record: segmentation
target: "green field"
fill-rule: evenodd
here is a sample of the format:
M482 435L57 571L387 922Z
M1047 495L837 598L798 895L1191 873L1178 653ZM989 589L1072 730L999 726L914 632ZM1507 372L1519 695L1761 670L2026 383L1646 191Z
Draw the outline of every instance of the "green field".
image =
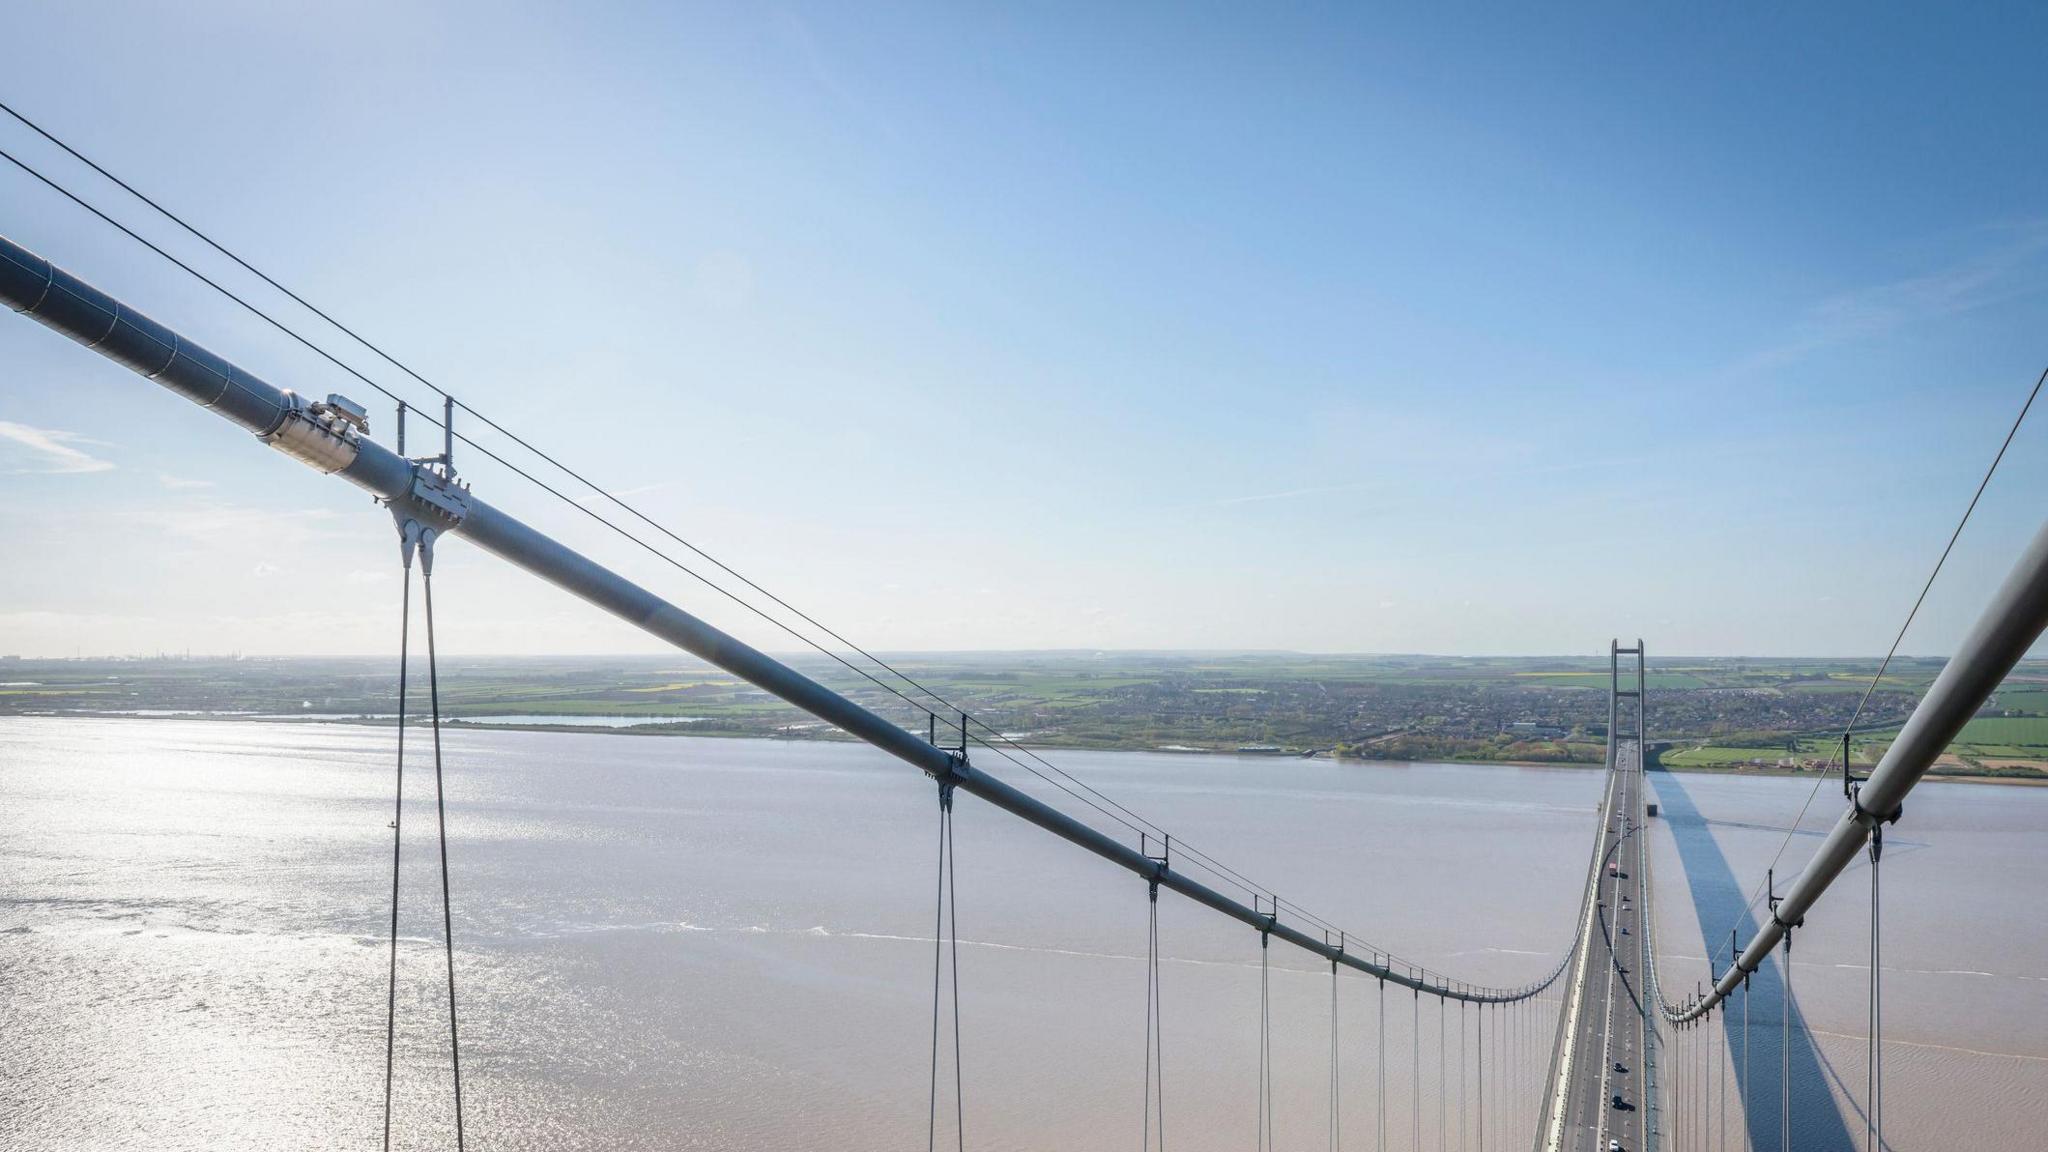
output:
M815 653L790 658L799 669L914 732L933 724L948 743L961 708L998 731L1044 746L1277 752L1377 759L1599 763L1606 739L1609 668L1606 655L1554 658L1471 658L1240 653L1021 652L893 656L895 672L871 666L873 681ZM1835 756L1839 731L1857 714L1856 763L1874 764L1941 664L1901 657L1865 703L1875 661L1673 659L1656 662L1648 676L1648 731L1667 768L1745 771L1815 770ZM839 734L722 670L672 657L442 660L443 713L467 723L572 727L596 717L624 721L649 734L831 739ZM395 709L395 662L388 659L0 661L0 715L160 713L385 722ZM2027 663L1960 737L1943 770L2007 775L2048 764L2048 663Z

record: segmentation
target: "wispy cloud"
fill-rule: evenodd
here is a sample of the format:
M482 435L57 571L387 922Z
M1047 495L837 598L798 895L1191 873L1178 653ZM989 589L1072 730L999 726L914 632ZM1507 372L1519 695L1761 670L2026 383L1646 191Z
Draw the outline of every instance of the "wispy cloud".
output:
M28 451L28 465L6 469L13 474L86 474L113 470L116 466L111 462L93 456L75 445L100 443L75 433L0 420L0 438Z
M1737 372L1777 366L1821 349L1880 337L1911 325L1993 306L2041 288L2039 274L2043 258L2048 255L2048 220L2036 220L2001 228L1998 243L1964 260L1914 276L1837 293L1814 303L1783 341L1748 356L1734 366Z
M814 34L809 22L793 11L782 9L775 14L785 36L795 47L802 63L816 83L840 107L857 114L862 122L876 129L898 145L904 142L903 133L894 122L878 114L841 79L839 72L830 62Z
M1216 506L1234 506L1283 500L1334 493L1357 491L1378 487L1377 483L1362 482L1345 484L1306 487L1270 492L1220 498L1212 502Z
M1624 456L1620 457L1590 457L1564 460L1510 461L1464 464L1452 474L1432 478L1432 483L1492 486L1511 480L1580 472L1635 467L1647 462L1645 457ZM1311 486L1217 498L1203 503L1199 507L1234 507L1336 494L1384 490L1390 486L1380 479Z
M160 472L158 478L160 483L167 488L177 490L210 488L215 486L215 482L210 480L182 477Z
M621 500L625 500L654 493L672 487L672 481L657 481L630 487L608 490L611 496ZM601 508L611 505L611 501L602 495L591 495L586 497L572 497L573 502L583 507L592 509Z
M325 509L303 509L289 516L280 516L271 509L225 504L212 504L162 510L153 508L140 515L141 521L175 538L208 546L214 546L238 541L263 539L280 544L300 544L333 536L336 513Z

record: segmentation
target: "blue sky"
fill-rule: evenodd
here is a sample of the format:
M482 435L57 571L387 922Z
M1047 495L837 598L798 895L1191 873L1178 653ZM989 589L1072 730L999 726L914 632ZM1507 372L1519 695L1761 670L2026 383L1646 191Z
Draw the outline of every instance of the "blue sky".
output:
M1597 653L1610 635L1645 636L1655 654L1880 654L2047 354L2048 237L2039 10L1757 6L1683 15L1598 4L1556 9L1160 6L350 5L0 5L15 50L0 95L503 421L624 490L671 526L863 643L889 649L1060 647ZM295 468L210 417L25 321L0 322L0 652L388 652L398 589L388 525L354 490ZM0 230L285 387L367 392L17 172L0 170ZM634 652L649 642L516 573L451 547L445 648L470 652ZM2023 431L1906 649L1945 652L2039 521L2048 429ZM788 645L483 460L468 460L478 491L757 642ZM10 122L0 143L141 224L149 218ZM158 225L153 232L212 272L222 263Z

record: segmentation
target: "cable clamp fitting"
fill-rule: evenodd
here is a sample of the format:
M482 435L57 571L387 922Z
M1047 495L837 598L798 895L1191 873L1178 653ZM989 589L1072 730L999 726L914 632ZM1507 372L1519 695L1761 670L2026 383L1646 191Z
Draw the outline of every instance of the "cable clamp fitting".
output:
M405 513L394 504L390 506L400 538L401 560L403 569L409 571L422 543L423 529L418 521Z
M1141 830L1141 855L1156 865L1155 872L1161 875L1170 869L1171 835L1164 835L1162 839L1162 847L1156 856L1150 848L1150 835Z
M367 415L359 405L338 394L331 394L326 401L310 401L288 390L282 393L282 401L275 423L257 435L261 441L326 474L342 471L354 463L360 450L358 432L368 428Z
M1896 822L1903 816L1903 803L1897 804L1889 814L1879 815L1863 807L1860 802L1861 785L1863 781L1853 781L1849 791L1849 798L1856 820L1874 831L1883 824Z
M1153 868L1147 878L1150 886L1150 897L1153 903L1157 903L1157 896L1160 879L1170 871L1170 835L1164 838L1164 845L1160 854L1155 857L1149 849L1149 835L1141 831L1141 855L1153 864Z
M1774 869L1767 869L1767 878L1768 906L1772 922L1784 932L1788 950L1792 928L1803 927L1803 916L1796 922L1788 923L1778 916L1777 911L1782 899L1775 891Z
M415 463L412 482L407 493L408 502L415 506L415 511L443 530L453 529L464 521L470 513L471 503L467 486L444 472L423 463Z

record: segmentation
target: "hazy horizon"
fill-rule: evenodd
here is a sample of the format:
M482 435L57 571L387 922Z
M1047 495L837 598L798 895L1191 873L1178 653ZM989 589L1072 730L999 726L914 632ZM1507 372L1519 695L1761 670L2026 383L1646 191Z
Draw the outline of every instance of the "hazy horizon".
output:
M1274 648L1254 649L1208 648L1079 648L899 649L868 649L873 655L900 661L937 658L992 658L1008 656L1083 656L1173 658L1300 656L1331 659L1485 661L1562 661L1605 664L1606 653L1482 653L1381 652ZM219 652L141 651L113 653L43 654L0 652L0 659L24 662L161 661L222 662L246 660L334 660L371 661L395 658L395 653L339 652ZM568 651L545 653L440 651L440 660L629 661L659 662L677 660L713 666L707 660L674 648L652 651L582 652ZM1886 657L1882 651L1859 655L1825 656L1794 654L1651 654L1652 663L1769 661L1780 662L1878 663ZM832 658L812 648L781 648L761 646L764 653L795 663ZM1890 658L1895 661L1947 660L1948 653L1915 653L1901 650ZM2022 664L2048 659L2048 655L2030 655ZM833 650L841 655L857 655L849 650Z

